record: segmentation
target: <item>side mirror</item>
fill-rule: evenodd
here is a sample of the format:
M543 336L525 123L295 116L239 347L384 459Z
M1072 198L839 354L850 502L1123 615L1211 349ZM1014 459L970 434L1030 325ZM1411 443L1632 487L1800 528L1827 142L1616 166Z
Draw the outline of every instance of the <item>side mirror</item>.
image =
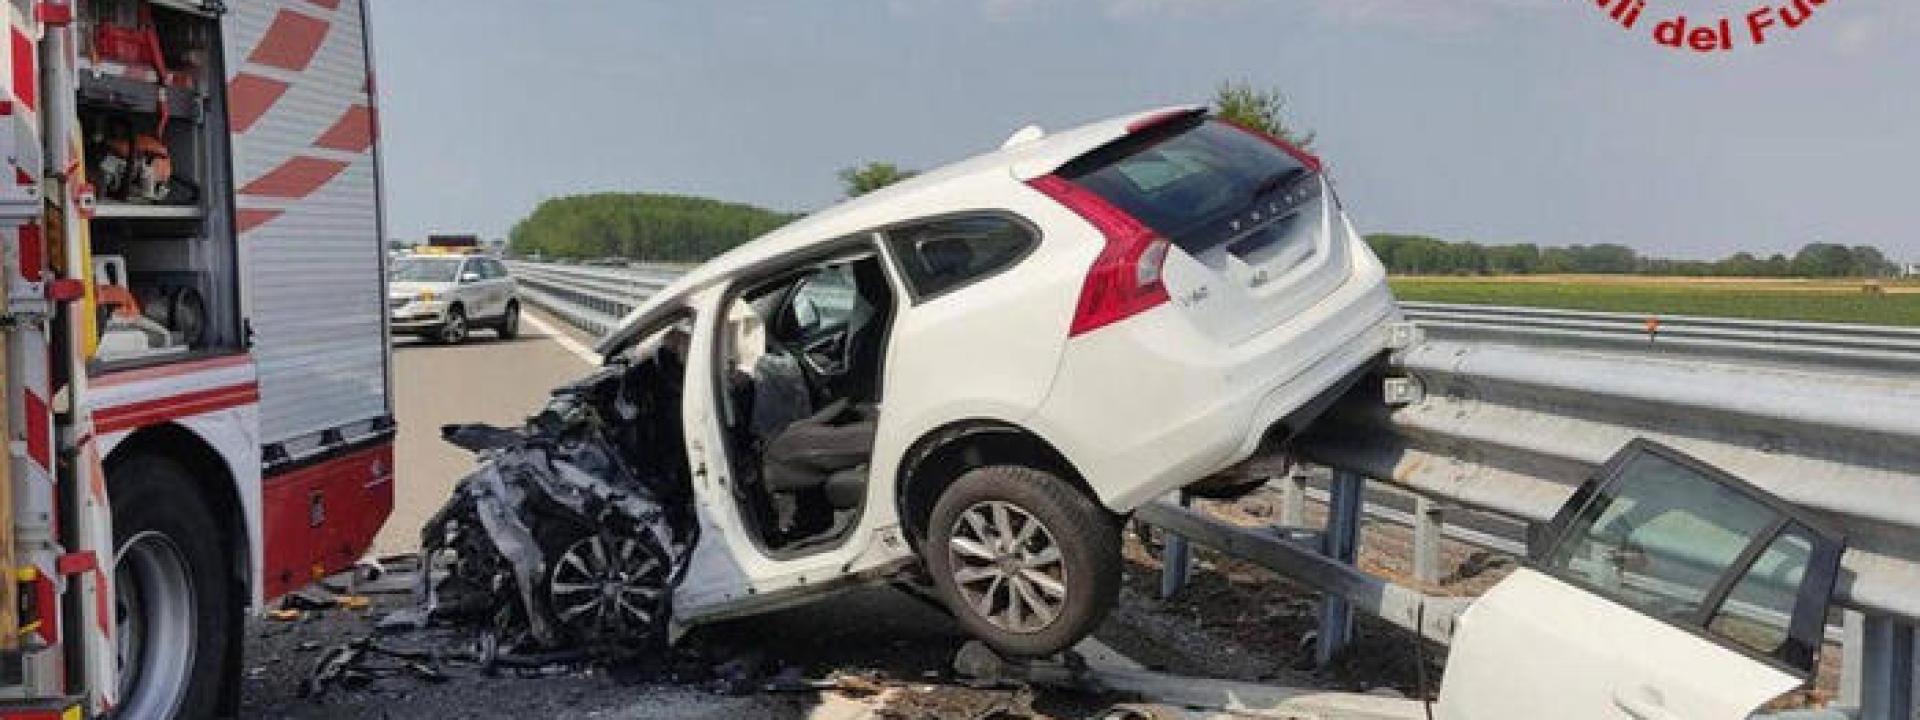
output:
M482 279L480 274L476 272L465 272L460 276L459 280L462 284L477 282Z

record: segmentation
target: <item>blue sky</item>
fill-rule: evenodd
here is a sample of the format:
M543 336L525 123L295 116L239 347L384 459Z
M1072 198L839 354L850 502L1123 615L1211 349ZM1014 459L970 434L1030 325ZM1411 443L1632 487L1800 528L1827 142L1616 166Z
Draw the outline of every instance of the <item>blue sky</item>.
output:
M499 237L545 197L597 190L676 191L799 211L822 207L838 199L837 169L876 158L924 169L984 151L1027 122L1056 128L1155 105L1205 101L1219 81L1239 78L1287 92L1294 122L1316 132L1349 208L1364 231L1416 232L1485 242L1622 243L1671 257L1716 257L1738 250L1789 251L1810 240L1877 244L1899 259L1920 263L1920 6L1910 0L1828 0L1805 26L1729 53L1702 55L1655 46L1647 30L1620 30L1587 0L851 0L702 2L635 0L372 0L391 236L411 238L433 231L472 231ZM1652 0L1648 15L1739 16L1764 0Z

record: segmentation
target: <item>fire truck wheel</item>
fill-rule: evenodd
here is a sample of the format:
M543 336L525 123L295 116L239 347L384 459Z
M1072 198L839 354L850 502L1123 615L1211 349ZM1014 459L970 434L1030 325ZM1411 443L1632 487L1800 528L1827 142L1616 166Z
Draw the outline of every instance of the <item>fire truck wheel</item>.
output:
M232 594L220 582L232 574L217 534L218 520L200 495L198 485L183 466L165 457L143 456L116 463L109 476L115 536L114 575L116 652L121 672L117 718L191 718L215 716L219 706L231 633L236 632Z

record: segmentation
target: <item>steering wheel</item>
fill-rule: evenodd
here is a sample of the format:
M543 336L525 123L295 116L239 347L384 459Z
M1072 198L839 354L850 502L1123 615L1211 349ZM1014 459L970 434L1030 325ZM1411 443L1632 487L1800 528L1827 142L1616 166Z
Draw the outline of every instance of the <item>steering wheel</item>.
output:
M819 376L836 377L846 374L850 363L846 357L846 332L842 330L803 343L800 359Z

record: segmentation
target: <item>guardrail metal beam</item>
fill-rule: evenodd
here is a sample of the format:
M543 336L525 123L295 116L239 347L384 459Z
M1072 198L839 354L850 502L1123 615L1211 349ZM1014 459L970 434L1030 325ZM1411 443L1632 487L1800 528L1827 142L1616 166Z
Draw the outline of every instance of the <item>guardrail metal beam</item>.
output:
M1338 406L1295 445L1314 461L1360 472L1438 499L1538 522L1548 520L1573 489L1616 450L1638 436L1669 443L1833 520L1847 531L1851 545L1837 598L1852 607L1920 619L1920 419L1920 361L1913 376L1896 377L1840 371L1820 372L1756 360L1742 364L1585 349L1454 340L1443 333L1401 354L1400 365L1423 389L1417 402L1397 410L1367 400Z
M1454 619L1471 599L1428 596L1415 590L1382 580L1356 568L1291 541L1267 528L1245 528L1229 525L1199 511L1165 501L1155 501L1135 511L1138 520L1231 555L1254 562L1344 600L1352 608L1374 615L1437 642L1448 643L1452 635Z
M509 266L518 283L522 297L529 303L550 313L565 322L597 337L606 334L618 326L623 318L671 280L671 273L510 262Z

